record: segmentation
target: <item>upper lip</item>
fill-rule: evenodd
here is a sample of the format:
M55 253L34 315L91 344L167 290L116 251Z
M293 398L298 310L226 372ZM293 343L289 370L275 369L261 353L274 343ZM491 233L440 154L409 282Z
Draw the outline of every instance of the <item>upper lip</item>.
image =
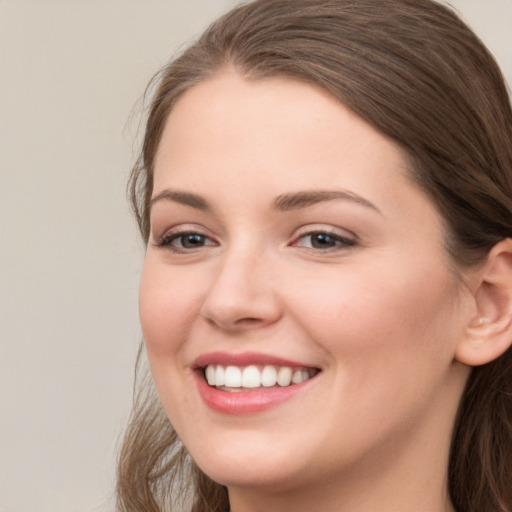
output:
M252 365L269 365L295 367L310 368L318 368L313 365L295 361L268 354L250 352L238 353L212 352L200 355L194 362L193 367L197 369L205 366L216 364L224 366L240 366L240 367Z

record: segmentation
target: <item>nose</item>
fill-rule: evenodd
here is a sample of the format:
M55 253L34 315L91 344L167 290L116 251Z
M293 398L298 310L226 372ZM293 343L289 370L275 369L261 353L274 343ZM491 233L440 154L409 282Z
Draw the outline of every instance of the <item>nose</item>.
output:
M244 251L234 251L229 255L223 258L216 270L216 274L201 306L200 315L213 325L225 331L235 331L255 329L270 325L278 321L282 314L282 305L277 293L276 281L273 277L275 270L262 254L244 254Z

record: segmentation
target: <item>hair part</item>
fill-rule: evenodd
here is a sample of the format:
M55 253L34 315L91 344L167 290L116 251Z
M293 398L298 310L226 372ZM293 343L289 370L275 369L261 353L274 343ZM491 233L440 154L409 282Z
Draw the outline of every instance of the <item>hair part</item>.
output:
M192 46L170 63L155 78L141 154L133 170L129 186L131 202L144 242L150 237L149 207L153 186L154 161L167 118L176 103L186 91L231 66L249 81L280 76L319 86L406 151L410 164L410 178L430 196L445 221L446 247L455 268L470 268L481 263L497 242L512 235L512 112L506 84L495 60L475 34L450 9L431 0L257 0L234 9L214 23ZM512 349L495 361L472 371L455 424L451 453L449 482L452 501L458 512L512 512ZM120 510L161 510L172 510L166 499L170 491L193 494L191 511L228 510L226 489L212 482L190 462L155 397L148 401L140 395L135 401L134 411L121 456L119 479Z

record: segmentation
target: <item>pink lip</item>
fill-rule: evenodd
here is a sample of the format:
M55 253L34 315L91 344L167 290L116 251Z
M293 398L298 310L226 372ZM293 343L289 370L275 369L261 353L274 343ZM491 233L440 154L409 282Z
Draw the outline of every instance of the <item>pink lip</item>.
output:
M193 372L199 392L206 405L215 411L226 414L238 415L251 414L267 410L281 403L290 399L298 393L314 379L313 378L298 384L282 387L270 388L266 390L260 390L233 392L223 391L208 385L200 371Z
M203 367L212 364L220 364L224 366L232 365L237 366L260 365L269 365L299 367L309 367L307 365L264 354L250 353L232 354L217 352L200 356L194 363L194 377L200 395L207 406L213 410L225 414L238 415L251 414L264 411L276 406L294 397L313 381L315 377L301 383L288 386L263 389L259 388L249 391L232 392L224 391L208 385L204 377Z
M197 358L194 363L194 368L204 367L211 364L219 364L225 366L231 365L236 366L263 365L270 365L296 367L312 367L309 365L265 354L248 352L237 354L218 352L211 352L213 353L204 354Z

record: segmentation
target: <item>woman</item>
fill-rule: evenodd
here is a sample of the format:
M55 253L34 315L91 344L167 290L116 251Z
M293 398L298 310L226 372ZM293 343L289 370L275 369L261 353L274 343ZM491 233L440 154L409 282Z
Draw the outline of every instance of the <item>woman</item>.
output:
M430 0L258 0L229 12L160 74L151 103L142 153L131 179L133 205L147 250L140 291L140 311L146 350L158 398L147 381L142 383L120 458L118 492L120 510L319 511L511 512L512 508L512 232L512 114L507 90L497 65L478 39L450 10Z

